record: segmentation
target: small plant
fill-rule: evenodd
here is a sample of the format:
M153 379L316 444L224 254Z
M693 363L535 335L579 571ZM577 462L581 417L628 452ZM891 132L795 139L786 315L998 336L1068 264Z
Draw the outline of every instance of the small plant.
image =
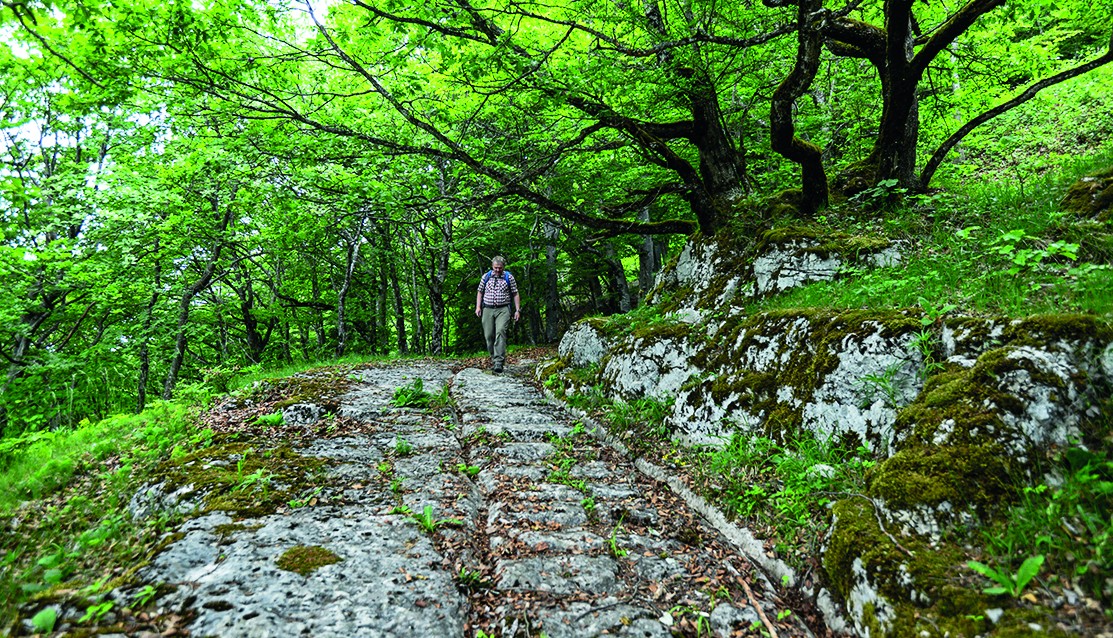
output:
M593 497L587 496L581 500L581 504L589 518L593 518L595 514L596 507L596 503Z
M134 607L144 607L157 595L158 591L156 587L150 584L147 584L133 595Z
M300 498L291 499L288 504L293 510L308 505L316 505L317 497L323 489L322 487L318 487L307 494Z
M616 524L612 530L611 534L607 541L611 555L615 558L620 558L624 557L628 554L628 550L619 546L617 536L618 530L621 528L621 524Z
M403 487L404 479L400 477L396 477L391 480L390 487L391 492L397 495L402 493Z
M998 585L983 589L984 593L993 595L1008 594L1018 599L1029 582L1037 576L1043 564L1045 556L1037 555L1028 558L1024 561L1015 575L1011 575L1006 571L995 569L976 561L969 561L967 564L970 569L998 583Z
M396 456L409 456L413 451L413 446L405 438L397 437L395 443L394 452Z
M432 395L424 389L422 378L416 378L410 385L398 387L395 391L393 397L392 404L397 407L408 407L425 408L429 407Z
M1072 261L1076 260L1080 244L1059 241L1051 242L1040 248L1034 248L1022 247L1022 243L1030 245L1039 243L1039 238L1029 235L1022 229L1015 229L1001 233L988 247L991 252L1006 257L1012 264L1006 272L1010 275L1016 275L1027 269L1034 269L1049 257L1064 257Z
M471 570L461 567L457 577L457 581L461 588L471 591L488 588L491 585L483 579L480 572Z
M273 475L268 473L266 469L261 467L249 474L245 472L249 456L253 450L248 449L244 454L237 462L236 471L236 483L232 488L232 492L244 491L256 487L261 487L265 494Z
M925 314L920 320L922 326L932 326L939 322L944 315L956 309L958 305L952 304L944 304L937 306L933 304L923 297L918 297L918 303Z
M265 468L260 468L249 474L244 474L244 469L247 458L247 454L237 462L237 483L232 489L233 492L249 490L249 488L260 487L265 494L273 476L267 472Z
M47 607L34 615L31 620L33 627L37 633L49 633L53 632L55 624L57 620L57 613L53 607Z
M392 467L390 461L383 461L378 463L376 467L377 471L381 474L388 474L392 472Z
M446 526L462 526L463 522L457 519L446 518L442 519L436 519L433 515L433 507L430 505L425 505L422 513L418 514L410 512L410 516L418 525L421 530L431 534L441 527Z
M255 425L260 425L266 427L278 427L284 424L284 419L281 411L273 413L259 416L255 421Z
M98 622L113 608L114 604L112 601L106 601L98 604L90 605L87 609L85 614L79 619L78 623Z
M461 463L457 465L457 471L467 476L472 478L476 476L481 470L479 466L472 465L468 465L465 463Z
M903 366L903 362L898 361L888 366L881 374L864 374L860 381L860 385L868 392L868 396L864 397L867 402L863 407L868 407L869 403L873 402L878 391L882 393L887 406L894 409L899 407L899 392L895 382L896 375Z
M922 359L922 374L925 379L933 373L944 369L944 365L934 359L936 338L934 333L927 329L924 329L919 332L914 334L914 340L913 345L921 355Z
M668 614L670 617L677 616L681 617L686 616L691 616L691 622L695 629L697 638L704 636L709 636L713 635L709 618L710 614L696 607L689 605L676 605L669 610Z

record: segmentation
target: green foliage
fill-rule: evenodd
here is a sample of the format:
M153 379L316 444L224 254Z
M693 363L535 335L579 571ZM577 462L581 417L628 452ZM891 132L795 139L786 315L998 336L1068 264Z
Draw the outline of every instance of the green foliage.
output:
M429 407L432 395L424 389L422 378L415 378L411 384L397 388L394 393L392 404L398 407L411 407L424 408Z
M475 477L481 470L480 466L470 465L465 463L461 463L457 465L457 471L469 477Z
M643 453L655 446L668 441L672 433L666 424L665 419L671 413L675 398L642 397L631 402L615 401L608 404L604 409L605 418L615 432L628 432L628 436L623 437L632 451L639 453Z
M968 561L968 568L998 583L998 585L986 588L982 592L993 595L1008 594L1015 598L1020 597L1023 591L1031 580L1037 576L1044 562L1044 555L1036 555L1028 558L1023 562L1015 575L1011 575L1007 572L992 568L976 561Z
M284 421L283 413L279 411L274 413L259 416L256 420L256 424L266 427L280 427Z
M101 603L90 605L87 609L85 614L79 619L78 623L84 623L91 622L96 623L114 607L113 601L106 601Z
M400 437L396 437L394 448L394 454L397 456L402 457L410 455L413 451L413 446L404 438Z
M34 615L32 619L32 624L36 631L40 633L49 633L53 632L57 617L56 611L51 607L47 607Z
M614 526L610 535L607 540L607 545L611 556L615 558L622 558L628 555L628 550L624 548L619 544L617 536L618 532L621 528L621 523Z
M177 403L157 402L138 415L117 415L92 423L85 421L74 429L27 433L15 438L0 440L0 513L7 512L23 499L43 497L68 484L78 470L86 465L95 466L109 456L135 456L149 459L164 456L178 443L205 440L205 433L192 429L193 408Z
M1043 312L1090 312L1103 315L1113 311L1113 280L1108 276L1113 255L1113 228L1107 223L1082 222L1060 210L1059 202L1067 184L1090 167L1090 163L1077 168L1067 166L1026 182L969 183L955 186L951 192L936 194L929 205L913 203L891 208L880 218L845 210L831 210L830 216L839 218L838 229L859 233L885 235L906 241L901 263L888 268L849 269L841 279L811 284L749 305L748 312L798 307L871 308L922 308L924 327L934 327L956 310L1020 317ZM1113 155L1107 153L1091 161L1098 164L1113 162Z
M144 607L152 601L158 594L158 589L154 586L148 583L135 593L133 595L134 606L140 608Z
M1107 449L1091 450L1073 446L1061 452L1051 470L1063 478L1056 484L1040 484L1021 488L1021 503L1011 508L1001 522L984 531L982 535L987 550L1001 566L1000 571L1005 574L1019 556L1047 555L1048 564L1061 578L1074 580L1092 596L1107 605L1113 602L1113 594L1102 576L1113 571L1113 465Z
M827 521L826 506L841 495L860 493L864 488L864 472L875 464L872 454L864 447L845 447L806 436L783 445L765 437L736 433L726 445L718 448L707 448L682 455L685 462L690 464L704 494L722 504L728 513L745 519L751 523L769 526L780 540L779 548L787 553L816 551Z
M461 567L456 579L459 586L463 590L472 592L490 588L492 584L485 580L480 572L471 570Z
M439 519L434 517L432 505L425 505L421 514L408 511L408 508L404 508L399 512L405 514L415 521L420 529L427 533L433 533L441 527L448 526L459 527L463 525L463 522L457 519L449 518L443 518Z

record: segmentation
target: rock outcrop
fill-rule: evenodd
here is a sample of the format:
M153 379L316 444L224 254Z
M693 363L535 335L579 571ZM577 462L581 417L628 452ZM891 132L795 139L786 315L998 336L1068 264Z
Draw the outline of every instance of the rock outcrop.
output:
M573 380L623 402L647 396L674 400L668 426L687 442L705 444L729 439L736 432L758 433L786 442L807 431L819 439L868 447L883 458L869 474L866 493L834 504L832 527L821 558L830 583L860 635L906 635L918 618L977 612L974 601L946 585L943 575L964 565L963 553L940 539L955 525L982 526L1018 495L1026 480L1038 480L1048 450L1084 439L1086 425L1096 421L1113 388L1113 327L1091 316L1059 315L1023 319L926 317L919 309L888 311L780 310L747 314L742 303L810 282L831 279L850 269L899 263L899 252L890 244L843 237L833 240L784 231L768 234L749 251L697 238L690 243L650 297L655 307L639 309L641 321L596 319L578 324L560 346L560 361L539 368L539 374Z

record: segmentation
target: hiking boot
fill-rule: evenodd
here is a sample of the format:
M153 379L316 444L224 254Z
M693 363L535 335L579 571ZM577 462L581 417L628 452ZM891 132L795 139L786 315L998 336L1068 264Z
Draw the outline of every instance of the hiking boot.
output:
M496 364L493 368L493 372L498 373L504 372L503 371L503 366L498 364Z

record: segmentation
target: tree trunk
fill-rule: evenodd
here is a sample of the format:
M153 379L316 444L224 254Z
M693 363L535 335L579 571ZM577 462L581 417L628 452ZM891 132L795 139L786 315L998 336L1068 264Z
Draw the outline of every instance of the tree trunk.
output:
M614 306L618 313L630 312L631 306L631 299L624 269L616 254L613 244L607 243L604 248L604 261L607 267L610 296L614 301Z
M388 231L384 229L380 229L384 242L384 259L387 270L386 277L390 281L395 319L396 337L397 348L400 355L408 354L408 349L406 335L405 318L403 300L398 280L397 268L391 247L390 237Z
M362 226L355 234L354 238L349 238L346 254L346 261L343 281L337 296L337 343L335 353L337 357L343 356L346 350L347 342L346 317L346 299L351 286L352 277L359 258L360 246L362 238Z
M155 259L154 268L154 283L150 300L147 305L142 327L139 354L140 366L137 393L137 404L136 413L142 412L145 407L147 396L147 388L150 366L149 343L151 338L150 331L153 320L153 312L158 302L161 285L161 259L158 259L159 241L156 237L154 248Z
M180 302L174 353L165 382L162 396L163 400L171 400L188 344L187 325L193 299L211 283L219 259L225 244L224 234L232 221L232 207L230 202L225 208L205 269L197 281L187 289ZM219 202L215 199L210 200L214 214L218 212Z
M558 280L557 247L556 243L559 238L560 228L549 222L544 222L544 234L547 242L546 249L546 286L545 307L546 311L545 324L545 340L550 343L554 342L558 339L561 319Z
M410 260L411 264L409 271L411 282L410 290L413 313L414 317L413 332L413 338L411 352L420 353L425 351L424 345L425 333L424 329L422 311L418 289L416 269L416 255L411 254Z
M802 165L802 188L801 215L810 216L828 204L828 184L822 161L822 150L816 145L796 137L793 114L794 104L810 87L818 70L823 38L816 20L821 14L822 0L799 0L797 18L799 26L797 56L794 68L774 92L771 104L771 147L789 160Z
M654 285L656 274L660 268L659 256L655 248L655 242L652 235L646 235L641 238L638 249L639 259L638 285L639 289L639 299L644 299ZM639 213L639 221L648 221L650 217L648 207Z

